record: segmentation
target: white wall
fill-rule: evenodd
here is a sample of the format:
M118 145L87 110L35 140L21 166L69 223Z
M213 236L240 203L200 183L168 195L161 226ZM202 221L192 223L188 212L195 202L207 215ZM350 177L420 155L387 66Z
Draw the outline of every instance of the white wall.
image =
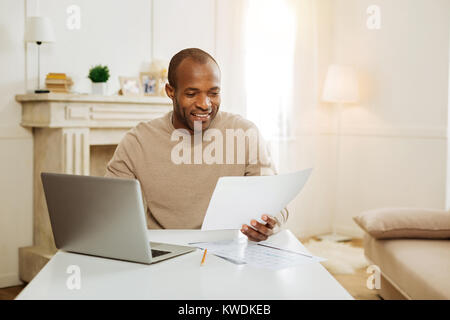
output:
M23 1L9 0L0 2L0 130L0 287L8 286L19 283L18 274L18 248L32 243L32 151L33 145L31 133L19 125L21 114L20 105L14 101L15 94L24 93L25 61L25 53L23 39L25 10Z
M447 124L449 61L450 2L446 0L379 0L375 2L368 0L335 0L334 5L333 24L334 53L332 62L353 65L360 71L362 83L362 99L358 105L344 108L342 116L342 130L338 169L338 184L336 192L336 226L339 231L357 235L362 234L350 218L364 210L386 206L402 206L444 208L446 190L446 130ZM369 30L366 26L366 8L375 3L381 8L381 30Z
M302 193L289 207L294 213L287 226L297 235L303 237L330 232L334 228L338 232L354 236L362 236L362 232L351 218L367 209L389 206L445 208L446 204L447 136L447 115L449 91L450 2L445 0L431 1L421 0L381 1L350 0L316 1L312 3L299 0L299 10L305 14L299 21L295 86L296 90L294 114L295 128L294 136L285 145L281 162L282 171L291 171L313 166L315 171ZM339 138L336 131L338 116L335 106L319 102L327 66L332 63L350 64L358 68L361 84L361 100L358 104L345 107L342 114L342 129ZM371 30L366 27L367 7L378 4L381 10L381 30ZM339 155L337 151L338 137L340 141Z
M108 83L108 94L116 94L120 87L118 76L139 76L139 72L144 70L149 64L151 59L151 1L145 0L118 1L100 0L90 1L86 0L39 0L39 14L48 17L52 20L57 42L43 45L41 51L41 84L48 72L64 72L71 76L75 82L74 91L87 93L91 92L90 81L87 77L90 67L98 64L109 65L111 77ZM65 10L72 4L78 5L81 10L81 28L77 30L69 30L66 26L66 21L69 15ZM29 74L34 76L36 67L35 44L28 44L29 60Z
M172 56L179 51L186 48L198 47L215 56L216 49L215 44L216 29L215 24L215 1L201 0L179 1L181 0L153 0L154 16L153 31L154 57L158 59L163 59L169 61Z

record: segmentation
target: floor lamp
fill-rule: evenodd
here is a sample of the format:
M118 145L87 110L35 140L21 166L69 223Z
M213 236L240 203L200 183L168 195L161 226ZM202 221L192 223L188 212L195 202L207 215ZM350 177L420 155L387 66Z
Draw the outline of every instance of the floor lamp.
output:
M338 183L339 173L340 145L341 125L341 114L343 105L357 102L359 98L359 87L356 73L353 67L341 65L330 65L327 73L322 96L322 101L337 104L337 121L336 144L336 183ZM318 236L319 239L324 240L328 240L338 242L351 240L351 237L350 237L336 233L336 212L334 212L332 222L332 233Z
M27 20L25 34L25 41L30 42L35 42L38 47L38 64L37 62L38 70L38 86L36 91L35 89L35 93L49 93L50 91L45 89L41 89L40 84L40 47L42 43L47 43L54 42L55 40L53 29L51 23L49 19L45 17L28 17Z

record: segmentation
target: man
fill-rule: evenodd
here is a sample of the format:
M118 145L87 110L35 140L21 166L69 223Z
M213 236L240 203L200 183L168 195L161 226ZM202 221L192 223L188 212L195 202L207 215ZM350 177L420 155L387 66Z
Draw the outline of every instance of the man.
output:
M140 181L147 212L148 229L196 229L200 228L218 178L225 176L271 175L276 174L267 149L262 139L258 138L259 153L256 157L251 144L250 135L245 136L241 143L234 144L235 138L239 139L239 134L258 131L254 124L240 116L220 111L220 70L216 61L207 53L199 49L192 48L180 51L170 61L168 72L168 83L165 88L168 96L173 102L173 110L161 118L141 123L127 133L118 146L113 157L107 167L107 176L116 177L134 178ZM270 236L287 220L287 212L283 212L275 217L263 214L261 218L265 223L254 220L242 226L241 231L252 241L266 240ZM226 162L219 156L226 154ZM220 144L223 138L227 138L226 143ZM223 145L228 148L223 152Z

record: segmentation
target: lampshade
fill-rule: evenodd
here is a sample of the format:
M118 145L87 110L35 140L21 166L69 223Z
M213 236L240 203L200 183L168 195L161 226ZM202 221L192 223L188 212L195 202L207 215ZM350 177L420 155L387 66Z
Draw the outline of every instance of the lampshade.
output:
M359 89L357 77L356 73L353 67L349 66L337 65L330 65L327 74L325 82L323 91L322 100L326 102L341 103L353 103L358 101L359 95Z
M54 42L55 38L51 22L48 18L44 17L39 17L28 17L27 20L25 34L25 41L30 42Z

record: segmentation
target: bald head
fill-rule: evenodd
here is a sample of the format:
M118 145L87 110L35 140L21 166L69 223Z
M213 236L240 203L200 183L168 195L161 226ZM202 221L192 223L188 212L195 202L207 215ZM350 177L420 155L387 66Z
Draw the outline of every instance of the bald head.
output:
M176 89L177 87L177 75L176 73L179 66L184 60L189 59L197 63L201 64L205 64L211 62L213 62L217 67L220 71L220 69L216 61L211 55L204 51L200 49L196 48L190 48L182 50L173 56L169 64L168 73L168 79L170 86Z

